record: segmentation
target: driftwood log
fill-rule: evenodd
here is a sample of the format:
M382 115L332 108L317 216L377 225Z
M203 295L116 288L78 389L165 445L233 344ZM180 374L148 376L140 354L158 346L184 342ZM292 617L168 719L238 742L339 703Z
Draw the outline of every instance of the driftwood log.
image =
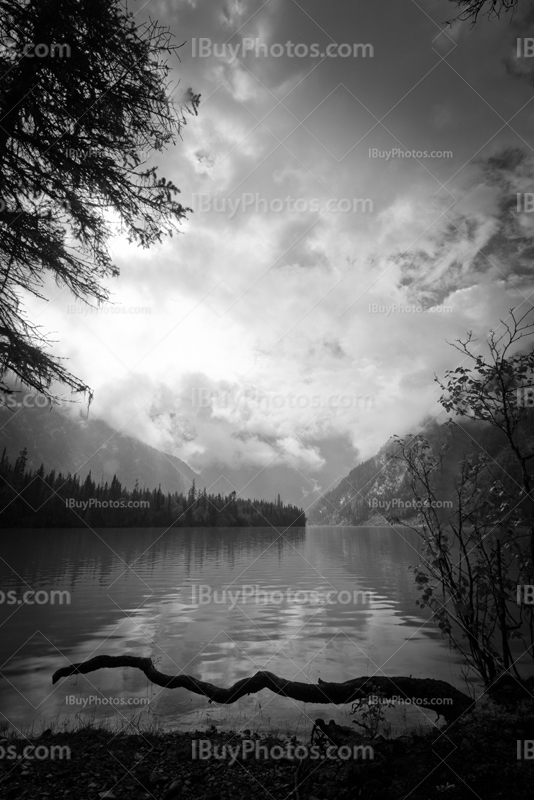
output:
M451 722L469 710L475 701L446 682L438 680L403 677L364 676L339 683L331 683L320 680L315 684L287 680L269 672L261 671L250 677L238 681L232 686L226 689L187 675L170 676L158 671L150 658L127 655L119 656L100 655L81 663L72 664L57 670L51 678L54 684L62 678L78 674L84 674L104 668L134 667L141 670L152 683L169 689L184 688L194 693L207 697L209 701L221 704L232 704L244 696L268 689L274 693L302 702L317 704L345 704L364 699L379 692L385 699L400 698L417 702L417 706L431 710L444 717L447 722Z

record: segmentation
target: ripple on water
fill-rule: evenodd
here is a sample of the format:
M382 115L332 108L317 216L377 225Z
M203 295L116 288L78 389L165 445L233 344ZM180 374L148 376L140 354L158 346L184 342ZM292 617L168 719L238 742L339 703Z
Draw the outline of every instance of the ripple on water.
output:
M60 666L101 653L134 653L159 659L158 667L171 674L185 673L226 686L263 668L290 679L339 681L384 669L384 674L442 678L463 688L458 660L447 648L438 629L416 610L417 593L408 566L414 561L415 535L408 531L403 538L387 529L312 528L276 539L269 530L223 529L100 531L98 538L81 531L16 531L8 540L0 567L2 591L20 590L25 581L35 589L65 589L71 592L70 605L11 608L0 604L2 672L10 679L0 684L2 711L18 724L65 715L65 696L74 692L83 697L102 690L120 697L145 691L146 679L139 670L106 670L59 683L51 693L50 675ZM183 690L159 691L151 705L162 720L219 713L204 700ZM302 720L311 709L264 692L271 726ZM198 591L202 584L224 596L223 591L258 591L260 602L248 595L245 602L199 602ZM259 695L223 711L228 724L257 707ZM331 590L350 602L322 603ZM261 593L278 593L276 602L263 602ZM334 718L339 712L331 706L326 713ZM316 593L305 599L303 592Z

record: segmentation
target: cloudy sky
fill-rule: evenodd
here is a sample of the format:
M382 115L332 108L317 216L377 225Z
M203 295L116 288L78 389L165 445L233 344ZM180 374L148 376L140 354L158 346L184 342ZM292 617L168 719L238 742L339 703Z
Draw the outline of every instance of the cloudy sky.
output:
M523 195L534 190L532 150L534 123L531 58L517 55L517 39L534 35L534 24L524 17L444 25L456 12L447 0L376 0L365 3L325 3L318 0L152 0L131 4L140 21L149 16L169 26L183 46L174 62L174 97L180 102L189 86L202 95L198 117L190 116L177 146L152 161L182 189L181 202L193 208L180 235L148 251L137 250L118 237L111 246L122 275L110 284L115 306L88 313L64 290L51 289L48 304L30 301L32 316L57 339L57 352L71 359L68 367L96 390L91 413L116 427L187 461L193 468L247 482L260 472L271 495L281 474L283 499L309 501L396 434L402 434L439 413L434 375L458 365L458 354L446 343L472 330L482 341L513 306L529 307L534 218Z

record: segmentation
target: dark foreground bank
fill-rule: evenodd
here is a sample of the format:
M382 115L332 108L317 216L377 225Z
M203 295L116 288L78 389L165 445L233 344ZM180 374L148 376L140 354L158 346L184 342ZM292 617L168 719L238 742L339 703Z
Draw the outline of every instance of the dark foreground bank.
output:
M0 741L0 798L72 798L79 800L124 798L166 800L173 798L204 800L267 798L271 800L319 800L363 798L382 800L428 800L439 796L452 800L463 798L531 798L534 781L534 701L515 709L489 708L470 714L443 730L434 730L425 736L412 734L392 740L351 738L349 729L323 724L310 742L239 732L198 731L190 734L145 732L132 735L91 727L72 732L54 733L47 731L37 738L14 738L8 733Z

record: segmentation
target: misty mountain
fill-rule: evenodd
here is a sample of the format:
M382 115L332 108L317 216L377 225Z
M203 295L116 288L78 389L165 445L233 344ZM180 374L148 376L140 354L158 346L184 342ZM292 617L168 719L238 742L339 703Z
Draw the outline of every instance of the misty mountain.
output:
M319 452L325 463L323 468L319 470L304 469L301 465L300 470L292 465L290 457L281 457L271 464L264 468L256 464L229 465L215 462L203 468L197 481L197 485L206 487L211 491L226 494L234 490L246 498L261 497L267 499L275 499L279 493L285 502L293 503L308 509L321 492L338 482L356 460L356 451L344 437L332 437L328 440L308 442Z
M405 462L391 457L400 449L391 439L376 455L358 465L330 491L317 500L308 511L308 523L318 525L364 525L370 522L379 523L382 516L391 515L408 521L415 513L411 504L412 495L407 479ZM443 452L442 467L437 477L436 494L440 501L454 500L454 488L460 462L467 454L485 453L495 460L495 469L507 462L508 454L504 436L492 426L480 422L464 421L456 426L452 435L445 425L433 424L423 429L422 433L428 441L434 453Z
M187 492L194 478L198 488L225 495L235 491L243 498L273 500L280 494L284 501L307 507L317 494L317 482L292 467L289 463L277 464L263 469L254 464L233 468L215 461L200 472L196 472L180 459L115 430L104 421L85 414L76 415L59 407L36 406L33 400L24 408L0 406L0 453L6 446L8 458L13 461L26 446L28 453L28 467L36 470L42 463L47 471L53 469L64 474L78 472L82 480L91 471L94 481L110 482L115 474L126 488L133 489L137 480L140 486L152 489L160 485L163 492ZM327 459L331 473L321 476L326 485L333 483L333 478L343 472L340 460L350 463L350 448L333 441L331 449L336 451L337 458ZM325 447L325 457L330 451Z
M320 490L313 487L308 478L290 465L279 464L262 470L251 466L233 469L223 464L215 464L198 474L183 461L116 430L100 419L74 414L59 408L37 407L33 406L11 409L0 406L0 452L5 448L12 462L26 446L28 453L28 468L37 469L42 463L46 470L77 473L82 481L90 471L94 481L111 482L115 474L125 488L133 489L137 480L140 486L152 489L160 485L163 492L188 492L193 479L199 489L206 487L210 493L227 495L234 491L244 498L275 499L279 493L285 502L297 502L306 508L309 525L363 525L385 513L408 519L414 515L407 504L411 497L402 460L391 459L397 448L392 440L385 444L376 455L357 465L330 490L311 502ZM496 430L482 423L462 422L451 438L446 427L433 423L422 430L435 452L447 443L440 475L439 495L443 499L452 499L459 462L467 454L479 449L500 461L506 459L506 445Z
M106 423L98 419L77 417L58 408L38 407L32 406L17 408L0 407L0 450L6 448L8 456L12 461L25 446L28 451L28 467L36 470L42 463L47 470L76 473L83 479L90 471L95 481L110 482L115 474L126 488L134 489L136 479L141 487L156 488L160 485L163 492L187 492L193 480L198 477L185 462L114 430Z

